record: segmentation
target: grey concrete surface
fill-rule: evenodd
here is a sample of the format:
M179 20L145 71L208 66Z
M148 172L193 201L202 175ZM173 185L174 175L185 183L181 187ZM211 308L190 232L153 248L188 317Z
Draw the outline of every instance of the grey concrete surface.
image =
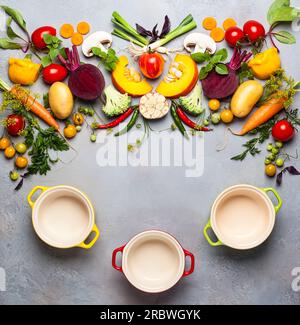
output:
M293 278L291 274L292 269L300 265L300 243L299 178L286 176L283 185L279 190L284 202L283 208L278 216L275 229L268 241L257 249L244 252L235 251L225 247L211 248L203 237L202 230L209 217L211 205L220 191L233 184L247 183L262 187L274 186L274 181L264 177L263 153L255 158L248 158L242 163L230 161L230 157L240 152L244 139L230 137L227 149L218 154L215 147L224 139L224 126L219 126L213 134L205 136L205 163L203 176L198 178L186 178L184 168L124 167L98 167L96 160L98 145L89 142L87 129L72 142L78 151L78 156L70 165L58 165L45 177L33 177L25 182L24 188L19 193L13 192L13 185L7 177L12 165L0 155L0 267L5 268L7 280L7 292L0 292L0 304L300 304L300 292L293 292L291 285ZM181 0L123 1L36 0L13 1L2 0L1 3L17 8L22 12L27 22L29 30L47 24L57 27L66 22L76 23L82 20L90 22L93 30L112 30L110 19L113 10L119 10L131 23L138 22L148 27L162 21L165 14L169 15L175 26L188 12L193 14L201 31L201 22L204 16L215 15L220 23L227 17L234 17L241 24L248 19L257 19L266 24L266 13L271 0L200 0ZM194 274L182 280L176 287L160 295L148 295L138 291L129 284L123 276L111 267L111 254L113 249L125 243L136 233L152 228L161 229L172 233L184 246L195 254L196 266ZM37 238L31 225L31 211L26 200L27 194L34 185L54 186L60 184L68 184L79 188L89 194L97 213L97 223L101 231L101 238L91 251L76 249L63 251L50 248ZM283 67L299 81L300 77L299 59L300 51L299 44L293 46L281 46ZM0 51L0 75L6 78L8 56L21 56L21 53ZM114 38L115 49L122 51L128 43ZM43 94L46 88L40 80L32 89ZM288 151L294 153L299 144L299 138L289 145ZM167 117L157 128L170 125L171 117ZM172 47L180 43L181 39L172 43ZM106 73L106 82L110 84L110 78ZM299 32L295 35L300 42ZM295 107L300 103L298 96ZM294 164L300 168L297 160Z

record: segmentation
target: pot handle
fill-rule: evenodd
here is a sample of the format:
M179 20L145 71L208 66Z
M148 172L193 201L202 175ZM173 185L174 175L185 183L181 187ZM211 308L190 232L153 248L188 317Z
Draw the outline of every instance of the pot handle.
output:
M124 249L126 245L124 245L120 247L115 249L112 254L112 264L113 268L117 270L118 271L123 273L123 271L122 266L118 266L116 262L116 258L118 253L123 253Z
M41 191L40 195L50 187L39 186L35 186L37 187L34 187L28 195L27 198L27 200L31 208L33 208L35 204L35 201L32 201L32 197L38 190L42 190Z
M275 206L274 206L276 214L278 213L281 208L283 203L281 197L280 197L278 192L273 188L263 188L263 190L265 193L272 192L275 196L278 202L279 203Z
M95 233L95 237L91 240L91 242L87 244L84 242L83 242L76 247L79 247L84 249L88 249L87 250L93 247L97 241L100 235L100 233L98 228L95 223L90 234L89 235L92 233Z
M182 277L185 277L190 275L194 272L195 264L195 259L194 255L190 252L184 249L183 250L185 255L185 259L187 257L189 257L191 261L191 265L189 270L185 271L184 272Z
M207 232L207 230L211 228L212 230L210 219L204 228L203 232L204 236L209 244L214 247L221 246L224 244L219 240L215 242L213 241L212 240L209 236Z

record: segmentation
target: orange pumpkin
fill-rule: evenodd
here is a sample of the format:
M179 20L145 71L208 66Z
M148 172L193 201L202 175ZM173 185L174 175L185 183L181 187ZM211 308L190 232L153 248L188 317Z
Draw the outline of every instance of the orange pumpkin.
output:
M164 78L164 79L157 87L156 91L166 97L171 98L177 98L183 96L185 96L192 91L196 84L198 80L198 69L196 64L189 55L177 54L174 60L171 64L169 68L168 74Z
M140 73L133 68L129 68L127 67L129 63L127 56L120 56L117 65L115 69L112 73L112 82L116 89L122 93L126 93L133 97L139 97L144 95L152 91L153 87L144 79L142 79Z

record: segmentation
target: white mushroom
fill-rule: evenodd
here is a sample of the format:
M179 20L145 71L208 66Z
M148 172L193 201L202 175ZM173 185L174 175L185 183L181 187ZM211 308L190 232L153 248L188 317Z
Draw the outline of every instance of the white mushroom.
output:
M92 34L85 39L82 45L82 50L83 54L87 57L91 57L93 56L92 49L94 47L100 48L103 52L107 52L108 48L110 48L112 44L112 37L110 33L102 31L99 31Z
M209 36L203 33L191 33L185 38L184 43L184 48L190 53L205 53L206 51L210 53L210 54L214 54L216 52L217 46L215 41Z

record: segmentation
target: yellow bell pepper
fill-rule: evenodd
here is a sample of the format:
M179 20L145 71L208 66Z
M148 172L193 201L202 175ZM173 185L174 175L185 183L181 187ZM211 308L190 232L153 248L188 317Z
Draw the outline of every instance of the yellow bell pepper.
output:
M30 85L34 83L38 78L41 67L41 64L37 64L31 61L31 59L27 58L22 59L14 58L10 58L9 61L9 68L8 72L10 80L15 84L26 85Z
M275 72L281 67L281 62L279 54L277 49L273 47L273 48L268 49L263 52L256 55L253 59L248 62L248 65L251 69L255 77L262 80L265 80L269 78Z

